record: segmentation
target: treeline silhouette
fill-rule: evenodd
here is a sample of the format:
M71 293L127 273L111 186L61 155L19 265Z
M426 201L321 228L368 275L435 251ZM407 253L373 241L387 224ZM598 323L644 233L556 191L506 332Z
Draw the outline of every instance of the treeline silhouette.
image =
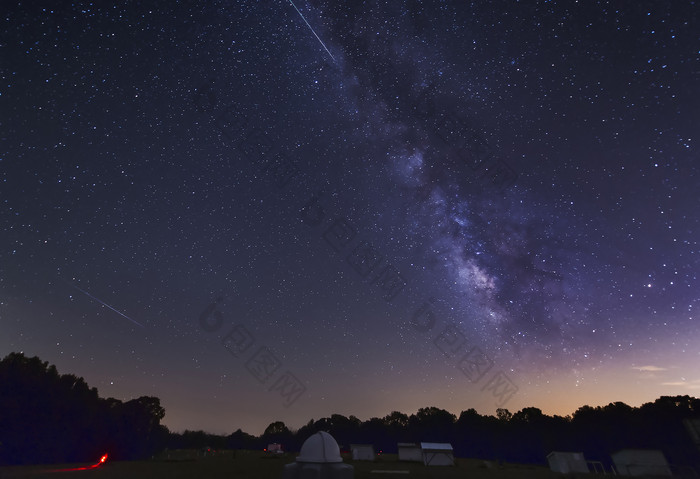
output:
M171 435L172 446L178 448L261 449L272 443L281 443L287 451L296 451L309 436L318 431L328 431L342 447L348 448L350 444L373 444L377 452L396 453L398 442L450 442L456 456L504 462L545 464L547 455L553 451L583 452L587 460L601 461L608 469L611 465L610 453L627 448L660 449L672 465L699 467L700 455L683 423L685 418L697 418L700 414L700 400L686 395L660 398L635 409L619 401L602 407L582 406L571 416L547 416L539 408L529 407L512 414L506 409L498 409L496 416L484 416L471 409L463 411L458 417L448 411L434 407L422 408L410 415L395 411L382 418L373 418L363 421L354 416L346 417L338 414L312 421L295 431L291 430L281 421L272 422L259 438L239 430L228 436L220 436L194 431Z
M99 398L96 388L89 388L84 380L71 374L59 375L55 367L35 357L29 358L20 353L11 353L0 362L0 464L31 464L94 461L107 451L113 459L135 459L148 457L165 444L169 431L159 423L165 414L158 398L145 396L125 402L111 398Z
M473 409L467 409L458 416L437 407L425 407L410 415L395 411L381 418L373 418L363 421L354 416L333 415L309 422L297 430L291 430L281 421L272 422L259 437L238 430L229 435L217 435L200 431L170 432L160 422L165 413L157 397L142 397L125 403L111 398L103 399L80 378L70 375L59 375L55 368L37 358L27 358L21 353L12 353L0 362L0 463L9 464L90 461L107 451L114 459L144 459L164 449L262 449L271 443L281 443L286 451L297 451L308 437L317 431L328 431L345 450L353 443L374 445L376 451L395 454L398 442L450 442L456 456L517 463L545 463L547 454L553 451L583 452L588 460L596 460L610 466L610 453L627 448L661 449L671 464L700 467L700 455L683 423L684 419L700 417L700 400L689 396L665 396L636 408L617 401L602 407L583 406L570 416L549 416L533 406L512 413L505 409L498 409L495 416L481 415Z

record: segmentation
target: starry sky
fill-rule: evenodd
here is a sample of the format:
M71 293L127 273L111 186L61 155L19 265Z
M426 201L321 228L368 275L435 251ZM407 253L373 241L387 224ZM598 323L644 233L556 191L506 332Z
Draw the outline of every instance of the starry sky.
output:
M428 406L493 414L497 408L538 407L548 414L570 415L580 406L622 401L635 406L663 395L700 394L700 279L700 177L698 148L700 123L700 5L693 1L364 1L277 0L190 2L2 2L0 61L0 357L19 350L82 377L102 395L126 400L144 395L160 397L170 430L198 429L227 434L239 428L256 435L276 419L293 428L334 413L367 418Z

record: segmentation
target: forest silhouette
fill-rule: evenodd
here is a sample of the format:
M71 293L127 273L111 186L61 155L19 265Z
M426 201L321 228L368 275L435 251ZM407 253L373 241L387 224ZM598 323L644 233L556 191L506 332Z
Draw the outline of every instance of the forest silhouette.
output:
M342 447L355 443L373 444L376 452L395 453L399 442L450 442L457 456L504 462L544 464L548 453L555 451L583 452L586 458L610 465L610 454L623 448L660 449L672 465L700 467L700 453L683 421L700 417L700 400L689 396L665 396L636 408L617 401L601 407L582 406L570 416L548 416L536 407L528 407L514 413L502 408L497 410L495 416L481 415L474 409L463 410L458 416L437 407L425 407L410 415L395 410L381 419L376 417L363 421L354 416L333 415L309 422L297 430L291 430L282 421L273 421L259 437L237 429L231 435L217 435L199 431L172 432L160 423L166 413L157 397L144 396L125 402L112 398L100 398L97 389L89 387L83 379L71 374L59 374L55 367L35 357L28 358L21 353L11 353L0 362L0 464L34 464L91 461L107 452L115 460L145 459L167 449L262 449L271 443L281 443L286 451L297 451L306 438L318 431L328 431Z

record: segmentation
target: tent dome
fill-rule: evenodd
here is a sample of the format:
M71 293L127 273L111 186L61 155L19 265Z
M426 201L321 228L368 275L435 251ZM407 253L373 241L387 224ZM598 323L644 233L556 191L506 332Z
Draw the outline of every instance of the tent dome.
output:
M320 463L339 463L343 461L340 455L340 449L335 439L328 433L321 431L309 437L303 444L296 460L297 462Z

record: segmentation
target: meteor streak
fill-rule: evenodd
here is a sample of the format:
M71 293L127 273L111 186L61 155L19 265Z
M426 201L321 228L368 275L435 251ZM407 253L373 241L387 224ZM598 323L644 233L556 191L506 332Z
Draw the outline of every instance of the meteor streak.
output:
M335 59L324 43L316 33L308 22L293 2L294 1L290 0L289 1L298 13L315 36L329 55L333 60L335 63Z
M73 287L86 295L91 298L105 306L133 323L143 328L145 326L140 323L129 317L118 310L82 289L70 283L69 284Z

